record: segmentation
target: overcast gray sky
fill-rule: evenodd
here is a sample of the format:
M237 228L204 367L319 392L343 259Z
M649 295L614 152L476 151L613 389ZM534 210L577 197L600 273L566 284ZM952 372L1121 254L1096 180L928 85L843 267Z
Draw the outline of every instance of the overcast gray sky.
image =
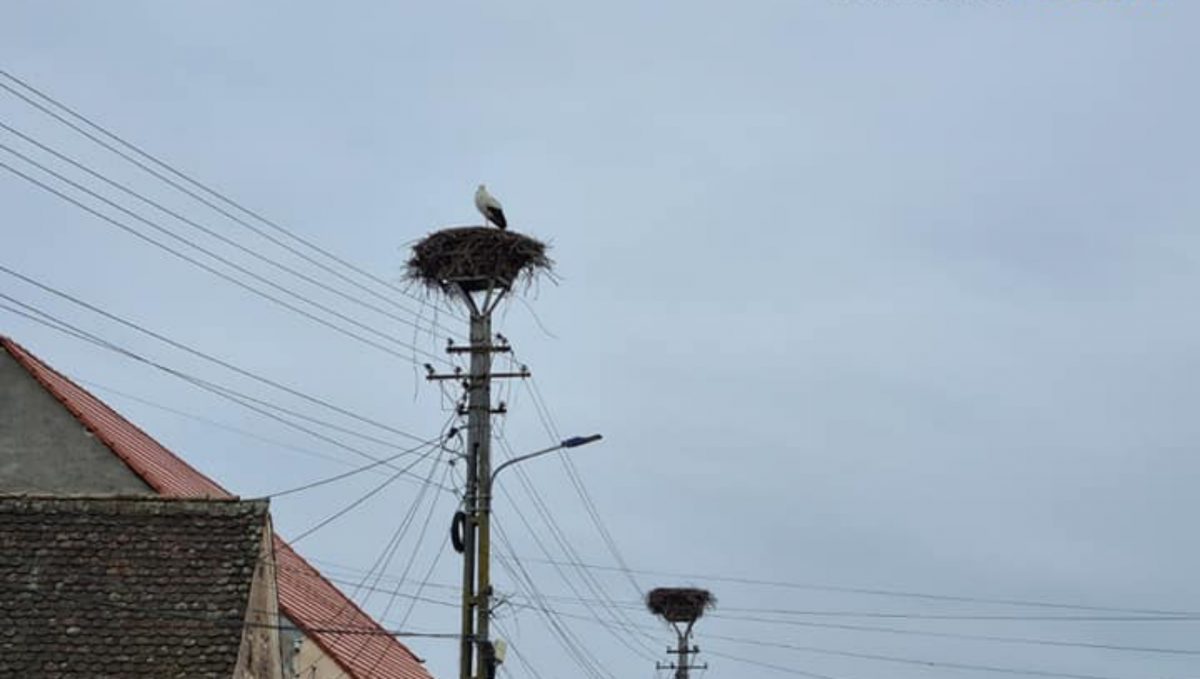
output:
M529 366L562 434L604 432L606 441L575 453L577 469L630 566L696 577L634 574L640 588L679 583L711 586L722 604L697 630L709 677L786 676L717 653L841 679L911 679L994 675L955 664L1093 677L1182 679L1200 676L1198 622L1049 621L1028 618L1111 613L918 599L712 581L699 575L1124 608L1200 611L1195 532L1200 350L1198 196L1197 3L1190 0L799 2L424 3L6 3L0 27L0 65L248 206L379 276L396 281L409 243L434 228L475 221L470 194L482 180L503 200L513 228L550 240L562 279L507 307L496 321ZM436 435L446 417L437 393L406 361L338 334L167 255L6 172L0 178L5 265L220 357L421 437ZM154 371L0 310L0 329L96 391L207 474L248 497L344 471L361 459ZM577 599L596 596L569 567L564 578L537 558L566 558L515 475L496 511L516 553L568 625L612 677L650 677L670 635L635 605L639 594L620 572L595 570L599 585L651 639L606 630ZM0 90L0 120L260 253L338 283ZM417 497L417 484L397 483L297 546L353 590ZM172 366L317 415L320 409L241 378L0 275L0 290ZM425 597L453 603L457 563L444 538L455 501L443 492L431 511L427 496L379 587L394 585L419 544L403 592L410 595L440 551ZM543 459L524 469L583 561L615 565L558 460ZM501 609L503 632L544 677L585 676L522 598ZM276 527L293 537L384 480L369 474L274 502ZM412 328L301 283L159 214L163 224L371 327L412 343ZM514 384L505 430L514 451L547 443L528 390ZM828 627L824 624L1187 650L1192 654L1008 643ZM406 621L403 596L384 617L390 626L440 633L457 629L454 607L421 602ZM1019 621L787 616L795 625L734 619L775 617L763 609L1017 617ZM100 386L342 460L306 455L180 416ZM452 641L412 641L438 678L456 675ZM341 424L402 444L396 435L341 418ZM521 592L512 575L499 568L498 592ZM34 156L32 148L0 130L0 142ZM375 593L364 606L380 614L389 596ZM445 336L417 340L437 354ZM921 665L837 653L932 661ZM511 677L535 676L510 658Z

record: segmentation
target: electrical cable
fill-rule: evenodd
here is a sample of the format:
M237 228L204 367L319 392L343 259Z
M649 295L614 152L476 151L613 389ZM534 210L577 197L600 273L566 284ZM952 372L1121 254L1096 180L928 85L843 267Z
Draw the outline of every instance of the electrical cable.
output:
M243 611L234 616L217 612L149 608L143 601L140 605L128 605L123 602L110 600L108 593L101 592L101 596L84 596L74 593L65 592L60 589L27 588L23 591L45 598L56 597L80 602L84 601L154 619L181 619L242 628L273 629L282 631L299 629L292 625L281 623L264 623L246 620ZM420 632L401 630L391 630L380 627L353 626L305 628L307 632L357 636L379 636L434 639L460 639L461 635L457 633ZM279 618L284 618L284 614L252 608L250 612L267 614Z
M1162 616L1171 619L1184 619L1188 616L1200 617L1200 612L1151 608L1128 608L1021 599L996 598L950 595L913 591L852 587L814 583L791 582L712 574L684 573L642 569L630 569L639 574L698 581L723 582L803 590L834 592L898 598L909 598L961 603L975 603L991 605L1137 614L1149 616ZM849 616L880 615L888 617L921 617L904 614L881 614L850 612L791 611L784 609L746 609L755 612L771 612L801 615L836 615ZM579 563L580 567L591 570L620 572L621 568L591 563ZM1020 616L1003 616L998 619L1075 619L1088 620L1095 619L1089 617L1047 618ZM547 563L551 560L524 555L525 560L535 563ZM971 616L965 617L943 617L936 619L977 619ZM725 612L734 609L722 608Z
M403 469L395 473L383 482L331 515L323 519L297 536L290 539L289 543L293 545L348 513L384 489L396 480L405 472L409 471L436 450L441 448L432 448L423 454Z
M762 620L772 624L786 624L812 628L897 634L978 641L990 641L1008 644L1025 644L1045 646L1171 655L1200 655L1200 650L1195 649L1137 646L1023 637L965 634L883 627L846 625L830 623ZM595 617L571 613L558 609L551 609L556 614L567 618L596 623ZM579 602L573 597L542 594L540 598L545 601ZM427 602L450 607L458 606L457 602L432 599L422 599ZM430 584L428 586L457 592L459 586L448 584ZM708 638L738 641L743 639L705 633ZM522 608L535 608L532 604L509 600L508 604ZM718 611L706 614L706 619L726 619ZM321 562L328 568L350 568L331 562ZM637 625L636 630L650 630L655 628ZM1086 622L1092 618L1081 618ZM1173 621L1179 618L1169 618Z
M446 553L444 549L438 549L430 563L422 579L418 585L414 594L405 596L410 599L410 604L401 619L404 622L399 626L403 627L411 617L417 603L421 601L431 601L421 596L427 587L435 586L430 582L442 556ZM457 608L461 602L450 604ZM449 476L449 468L446 475Z
M369 303L267 256L228 237L116 181L71 157L1 121L0 128L111 187L184 223L215 239L279 270L292 275L316 287L332 293L346 300L430 335L434 335L433 328L425 328L408 318ZM420 318L420 314L400 306L406 312Z
M23 172L0 160L0 167L73 205L159 249L286 309L402 360L417 364L415 359L368 338L364 337L281 299L252 286L193 257L160 242L124 223L89 206L75 198ZM227 265L267 284L305 303L367 330L399 346L407 348L442 363L448 363L445 359L402 342L323 305L307 299L199 246L193 244L162 227L117 205L118 210L129 213L139 220Z
M605 523L573 460L568 456L560 456L560 460L574 489L583 502L586 512L599 533L607 549L629 582L637 596L642 596L645 590L637 581L623 554ZM553 441L561 440L560 433L547 404L535 379L531 377L524 381L540 420Z
M424 300L359 267L256 212L245 207L126 140L22 79L0 68L0 75L19 85L105 136L208 194L350 270L384 287L423 303ZM387 301L391 301L323 263L275 238L241 218L231 213L103 140L10 86L0 82L0 87L85 137L169 185L253 232L366 292Z
M799 652L867 660L897 664L912 665L928 668L962 670L1028 676L1049 677L1067 679L1124 679L1118 677L1079 673L1062 672L1029 668L1018 668L903 657L870 653L829 649L784 643L770 642L748 639L742 639L734 643L790 650ZM719 654L709 650L714 656Z
M368 464L333 476L327 477L281 491L277 491L260 496L255 499L273 499L337 482L370 470L375 469L382 465L387 464L407 454L414 453L424 447L439 442L440 436L423 442L417 446L410 448L390 456Z
M617 631L626 629L621 623L620 616L610 608L608 612L612 618L612 622L606 620L604 616L589 605L585 604L593 619L600 623L614 638L631 652L647 660L654 660L653 653L643 645L639 650L640 640L631 635L632 643ZM520 510L518 503L513 503L515 513L529 532L535 543L543 552L549 551L537 535L529 521ZM567 573L559 570L558 574L565 584L579 597L579 591ZM584 578L585 585L590 583Z
M613 679L611 673L602 672L603 666L579 640L572 630L560 620L545 605L535 605L534 609L541 614L543 620L552 634L576 664L591 677L602 678L607 674L609 679ZM500 566L508 570L515 583L530 593L535 601L539 593L536 583L519 560L514 559L511 566L509 560L502 555L508 541L501 525L493 521L493 526L497 531L497 560Z
M1081 642L995 635L985 635L867 626L844 625L825 623L790 622L789 625L813 628L880 633L899 635L979 641L984 641L1011 644L1033 645L1066 648L1078 648L1154 654L1200 656L1200 650ZM714 639L737 640L715 635L706 635Z
M504 627L500 621L494 621L494 625L504 636L509 638L508 642L508 649L527 671L536 679L542 679L542 675L511 640L512 636Z
M930 614L899 612L819 611L794 611L791 615L804 615L820 617L848 617L923 620L984 621L1122 622L1193 622L1200 621L1200 616L1192 615L1076 615L1000 615L978 614ZM729 615L724 613L715 613L711 616L725 619L786 625L798 624L802 621Z
M221 430L280 449L346 466L353 466L353 463L345 459L312 449L298 446L268 437L265 437L245 429L153 401L94 381L78 379L75 381L92 390L102 391L120 398L200 423L212 428ZM381 470L371 470L377 474L386 473Z
M314 397L297 389L265 377L161 334L62 291L0 264L0 271L51 294L180 350L248 378L356 420L412 440L421 441L420 437L377 420L371 419L335 405L326 400ZM395 445L391 442L368 436L343 428L335 429L391 447Z
M336 620L349 609L349 605L361 590L367 589L368 595L362 602L364 606L371 593L377 588L395 551L408 529L420 503L423 499L426 491L431 485L438 486L431 481L442 459L441 452L432 464L415 500L409 506L405 515L370 568L366 570L354 585L354 589L330 619ZM450 427L456 416L452 415L444 422L439 439L446 439L457 435L457 428ZM447 451L443 443L439 446L443 453ZM402 583L398 583L394 591L398 592Z
M921 666L940 669L955 669L1030 676L1059 677L1066 679L1120 679L1122 678L1063 672L1033 668L1017 668L902 657L887 655L797 645L783 642L775 642L706 633L704 637L737 643L783 649L817 654ZM1175 653L1179 649L1160 649L1140 647L1123 647L1100 645L1103 650L1128 650L1142 652L1158 652ZM557 612L563 617L592 622L597 622L586 616L568 614ZM707 649L706 653L716 656L724 655ZM1085 647L1093 649L1093 645L1081 644ZM525 607L537 608L528 604L520 604ZM640 625L637 629L650 629ZM1178 651L1192 655L1191 651Z
M407 580L412 568L415 564L420 551L420 547L424 543L434 512L437 507L437 496L435 495L429 506L429 510L414 543L414 547L411 552L403 570L399 577L399 583L389 594L387 603L378 617L382 620L386 618L397 598L400 586ZM386 650L383 650L368 670L366 674L371 675L386 655ZM449 467L447 466L443 474L443 483L449 474ZM412 599L409 606L410 610L415 605L416 600Z
M388 592L378 586L380 579L389 566L405 536L410 528L428 489L433 484L433 478L443 458L440 453L433 461L426 476L427 480L407 509L404 515L377 558L362 580L358 583L339 609L329 620L337 620L343 612L350 610L350 602L362 591L367 591L358 608L365 608L371 594L377 591ZM399 584L389 594L389 606L397 598L404 575ZM367 643L363 642L353 653L356 657L365 651ZM388 649L383 647L376 663L387 655ZM320 659L315 657L313 662L305 671L316 667ZM341 679L344 675L344 669L333 679ZM436 505L436 496L431 505L431 512ZM418 545L423 538L424 530L417 541ZM376 618L382 620L386 612ZM370 585L365 584L369 579L373 579ZM367 673L374 670L374 664ZM426 519L425 529L429 525ZM448 419L446 427L451 423Z
M753 666L775 670L800 676L810 677L814 679L838 679L831 676L808 671L797 668L778 665L773 664L762 661L736 656L724 653L707 650L707 653L715 657L719 657Z
M348 451L372 461L378 461L379 457L353 446L277 415L254 404L265 402L239 392L167 366L85 331L33 306L0 292L0 299L7 300L30 312L26 312L7 305L0 305L4 310L50 328L139 362L221 397L233 402L264 416ZM299 414L271 403L270 407L319 423L328 428L337 426ZM387 464L392 469L397 469L395 464ZM442 487L443 491L450 492L450 488Z
M580 560L579 554L555 519L552 513L530 480L525 470L518 465L513 469L531 501L534 508L548 527L551 535L569 559ZM612 604L612 598L597 579L590 573L582 569L575 569L580 579L618 624L622 618L631 623L621 610ZM547 558L551 557L549 550L539 538L532 525L521 510L520 504L509 499L515 513L529 532L538 547ZM611 628L606 628L632 652L650 660L654 659L653 651L649 649L636 637L631 637L634 644L642 646L642 650L638 650ZM501 427L496 427L497 440L510 459L515 456ZM569 576L556 566L555 570L566 585L578 597L582 597ZM599 619L603 619L598 613L588 605L588 611ZM500 486L500 492L507 498L507 490Z

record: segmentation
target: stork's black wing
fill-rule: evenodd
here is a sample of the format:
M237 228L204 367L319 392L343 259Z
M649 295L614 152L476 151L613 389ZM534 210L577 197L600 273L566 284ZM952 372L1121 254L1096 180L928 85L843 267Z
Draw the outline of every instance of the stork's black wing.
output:
M487 217L502 230L506 230L507 226L506 217L501 209L493 207L488 207L486 211L487 213Z

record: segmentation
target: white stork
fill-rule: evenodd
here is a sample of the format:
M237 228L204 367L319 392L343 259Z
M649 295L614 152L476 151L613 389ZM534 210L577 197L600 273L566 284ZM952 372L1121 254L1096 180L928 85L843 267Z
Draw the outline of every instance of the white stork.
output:
M475 205L478 210L485 218L485 220L495 224L500 230L506 230L507 226L507 222L500 202L486 190L485 185L480 184L477 189L474 198Z

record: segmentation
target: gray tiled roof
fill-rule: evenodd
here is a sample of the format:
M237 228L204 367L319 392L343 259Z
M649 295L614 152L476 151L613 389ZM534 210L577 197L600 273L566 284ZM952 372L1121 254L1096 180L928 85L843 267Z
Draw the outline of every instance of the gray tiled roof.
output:
M0 497L0 676L76 678L121 677L232 677L238 654L244 618L267 515L266 502L205 501L152 498L86 498Z

